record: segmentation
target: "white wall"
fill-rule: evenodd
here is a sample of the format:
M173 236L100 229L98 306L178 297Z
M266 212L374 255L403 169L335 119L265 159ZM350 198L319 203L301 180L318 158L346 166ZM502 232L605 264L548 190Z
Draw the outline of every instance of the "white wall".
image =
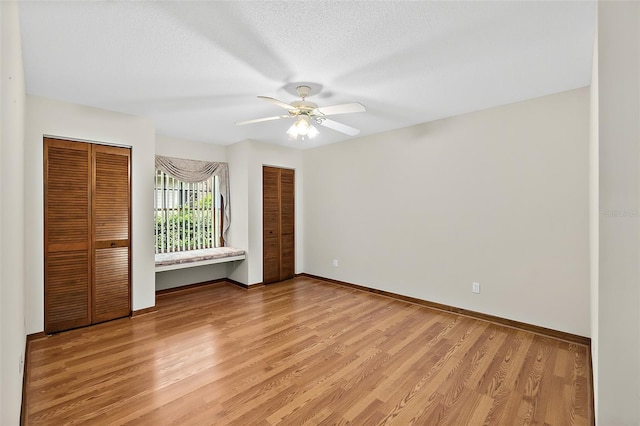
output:
M28 166L25 171L25 186L29 189L25 199L25 221L30 224L25 231L26 253L26 262L29 266L26 272L27 302L27 333L42 332L44 327L43 288L44 277L43 256L43 134L73 139L101 142L132 147L132 302L134 311L155 306L153 227L153 187L155 140L154 130L151 121L143 118L37 97L27 96L25 143L25 161Z
M422 299L446 304L585 336L589 336L589 90L585 88L310 150L304 152L305 272ZM481 282L481 295L471 293L472 281ZM339 260L339 268L332 267L332 259Z
M25 260L24 255L25 207L24 164L24 143L25 91L17 5L15 1L2 1L0 5L0 40L1 44L0 87L1 100L0 109L0 281L0 425L19 425L22 391L22 368L20 364L25 346L24 285Z
M159 155L180 158L204 161L209 161L226 162L226 147L224 146L198 142L168 136L156 133L155 138L155 153Z
M155 153L159 155L196 160L226 162L226 150L224 146L197 142L167 136L160 134L156 134L155 141ZM160 290L177 287L190 284L199 283L227 277L227 264L216 264L210 265L155 273L155 289Z
M240 283L249 284L249 268L248 264L249 252L249 197L248 193L249 179L249 159L250 142L246 141L231 145L226 148L227 161L229 165L229 178L231 202L230 206L231 210L231 220L227 242L229 246L243 249L247 251L247 259L241 262L233 262L227 264L228 277Z
M598 286L599 268L599 136L598 87L598 43L596 34L594 42L592 69L592 77L590 89L590 121L589 172L589 225L590 229L589 233L590 259L590 326L593 388L596 414L597 419L598 403L598 355L599 335L598 330L599 312L598 308L599 302L599 290Z
M598 320L597 359L598 405L598 425L640 425L640 172L640 5L636 2L598 2L598 86L599 134L599 235Z
M232 217L230 245L247 250L247 259L239 265L230 265L229 277L237 281L247 284L261 283L263 279L262 258L263 254L262 227L262 169L263 165L295 169L295 219L296 223L295 248L296 273L303 273L304 263L303 241L304 236L303 215L303 194L302 151L253 141L245 141L227 147L227 158L229 163L232 197Z
M203 283L223 278L227 278L227 267L225 263L220 264L207 265L167 271L155 273L155 290L162 290L184 286L199 283Z

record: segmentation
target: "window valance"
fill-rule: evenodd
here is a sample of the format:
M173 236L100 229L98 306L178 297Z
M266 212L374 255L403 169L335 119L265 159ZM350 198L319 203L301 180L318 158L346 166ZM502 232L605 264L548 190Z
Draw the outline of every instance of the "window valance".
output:
M227 242L227 234L230 224L230 199L229 180L228 163L224 162L212 162L175 158L155 155L155 167L169 175L181 181L191 183L203 182L214 175L218 176L220 193L222 194L224 205L224 217L223 238Z

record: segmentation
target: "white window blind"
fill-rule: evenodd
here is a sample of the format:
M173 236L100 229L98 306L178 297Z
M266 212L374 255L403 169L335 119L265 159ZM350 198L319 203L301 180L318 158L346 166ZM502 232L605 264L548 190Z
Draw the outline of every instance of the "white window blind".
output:
M204 181L194 183L181 181L160 170L156 170L154 190L155 206L155 253L165 253L219 247L221 242L222 220L222 202L220 192L219 176L214 175Z

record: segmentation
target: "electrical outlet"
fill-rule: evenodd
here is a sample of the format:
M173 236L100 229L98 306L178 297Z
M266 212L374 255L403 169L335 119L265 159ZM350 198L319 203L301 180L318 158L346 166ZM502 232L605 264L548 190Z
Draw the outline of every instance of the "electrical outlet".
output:
M337 259L333 259L333 267L338 267L339 265L339 263Z
M478 294L480 293L480 283L476 282L473 282L472 285L472 292Z

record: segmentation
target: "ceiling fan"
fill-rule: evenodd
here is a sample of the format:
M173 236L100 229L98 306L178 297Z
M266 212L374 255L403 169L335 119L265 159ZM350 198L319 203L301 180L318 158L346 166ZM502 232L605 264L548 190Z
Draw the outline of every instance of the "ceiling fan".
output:
M350 136L355 136L360 132L358 129L327 118L327 116L349 113L362 112L367 110L361 103L349 103L319 108L315 103L304 100L311 91L311 87L306 85L300 85L296 87L297 94L301 97L301 101L294 101L289 104L270 97L262 96L257 97L263 99L287 110L288 114L257 119L239 122L235 125L243 125L274 120L290 118L296 118L296 122L288 129L287 133L292 139L303 138L313 138L318 134L318 130L313 126L313 122Z

